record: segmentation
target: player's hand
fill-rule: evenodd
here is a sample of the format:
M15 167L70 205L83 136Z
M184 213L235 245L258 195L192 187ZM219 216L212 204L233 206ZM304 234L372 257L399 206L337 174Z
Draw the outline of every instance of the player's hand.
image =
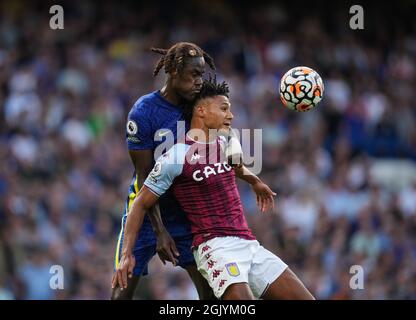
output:
M135 264L135 258L132 254L128 255L123 254L118 267L116 271L113 276L112 283L112 288L114 288L118 285L121 289L122 290L126 288L127 288L127 279L132 277L133 275L133 271Z
M261 212L265 212L269 210L274 208L274 198L277 194L271 190L268 185L260 181L252 185L253 190L256 194L256 199L257 205Z
M178 261L177 257L179 256L179 253L176 247L175 241L173 239L167 231L164 231L157 235L157 245L156 250L163 264L166 264L166 261L170 261L175 267L177 265Z

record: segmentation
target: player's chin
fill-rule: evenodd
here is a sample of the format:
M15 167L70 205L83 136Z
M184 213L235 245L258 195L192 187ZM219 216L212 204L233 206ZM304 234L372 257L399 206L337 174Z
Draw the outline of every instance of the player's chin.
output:
M185 95L186 100L192 102L190 101L194 101L199 93L199 91L192 91Z
M218 132L221 134L228 134L230 131L230 125L226 125L222 126L222 127L218 129Z

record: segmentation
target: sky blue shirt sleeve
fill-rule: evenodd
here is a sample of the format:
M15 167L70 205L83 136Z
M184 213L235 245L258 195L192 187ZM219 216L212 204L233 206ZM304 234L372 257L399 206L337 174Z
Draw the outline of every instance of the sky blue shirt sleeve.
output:
M186 151L188 150L189 146L184 144L176 144L163 155L158 158L152 170L149 174L147 178L144 183L150 190L160 197L168 190L173 183L174 179L182 173L185 160Z
M152 127L152 122L150 112L150 108L145 104L141 102L133 107L129 113L126 126L126 139L127 145L129 150L145 150L154 149L154 143Z

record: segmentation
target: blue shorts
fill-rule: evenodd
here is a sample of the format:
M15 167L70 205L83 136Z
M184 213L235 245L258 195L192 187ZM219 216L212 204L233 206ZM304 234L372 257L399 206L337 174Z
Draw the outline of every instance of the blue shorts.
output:
M142 276L148 274L148 264L151 259L156 253L156 243L152 242L148 245L142 243L139 238L133 251L135 257L136 263L133 273L134 276ZM180 255L177 257L178 261L177 265L183 268L196 264L194 258L192 250L192 234L182 236L178 237L173 236L176 246ZM121 258L124 236L123 227L120 233L115 256L114 270L116 270L119 262ZM124 227L126 215L124 216L122 222Z

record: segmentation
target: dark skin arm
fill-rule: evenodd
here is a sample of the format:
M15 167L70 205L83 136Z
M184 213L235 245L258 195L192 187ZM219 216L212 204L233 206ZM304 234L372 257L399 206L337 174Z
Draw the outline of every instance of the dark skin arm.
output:
M258 177L252 173L243 165L233 166L234 170L237 177L247 182L252 186L253 190L256 194L257 205L262 212L265 212L274 207L274 197L277 194L274 192L264 183Z
M162 221L159 206L156 202L155 205L150 208L148 212L151 223L157 238L157 246L156 250L160 258L164 264L168 261L170 261L176 266L177 260L175 257L179 256L179 254L174 241L166 229ZM129 153L131 159L134 164L138 181L138 186L143 186L145 180L153 167L153 152L150 150L130 150Z
M140 189L140 190L133 203L126 221L124 235L124 243L120 262L112 281L112 287L114 288L118 282L121 289L127 289L128 277L132 277L134 267L136 262L133 254L133 250L136 242L138 232L141 228L145 214L151 211L150 209L156 204L159 198L145 186Z
M274 208L274 197L276 194L264 183L255 175L243 165L243 158L242 149L239 141L237 136L234 131L230 129L228 134L229 134L228 146L230 153L226 152L228 159L227 159L229 164L234 170L237 177L245 181L251 185L256 195L256 199L257 205L262 212L267 212L270 208Z

